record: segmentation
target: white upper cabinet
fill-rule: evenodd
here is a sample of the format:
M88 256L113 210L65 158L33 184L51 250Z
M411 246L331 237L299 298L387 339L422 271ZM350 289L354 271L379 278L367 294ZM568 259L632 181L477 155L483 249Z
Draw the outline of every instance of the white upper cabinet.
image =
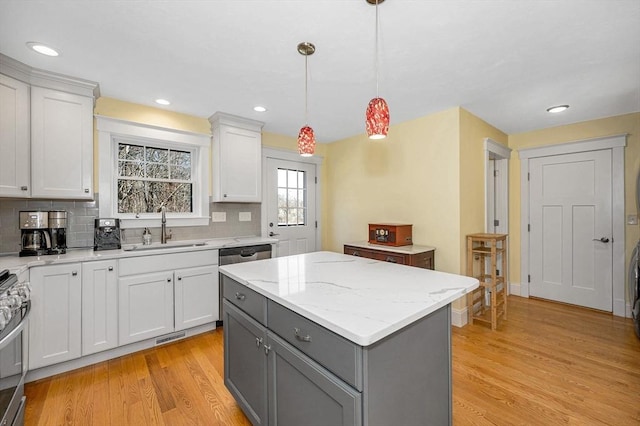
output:
M0 197L63 199L93 199L93 104L95 97L99 96L97 83L34 69L10 58L0 54L0 133L0 153L3 163L0 173Z
M2 158L2 167L0 167L0 196L24 198L29 196L30 172L30 163L29 158L30 150L29 105L29 85L7 76L0 74L0 158Z
M213 192L212 196L214 202L261 202L261 130L264 123L227 114L217 113L209 118L212 128L212 184Z
M31 87L31 131L32 197L74 199L93 199L93 100L87 97L39 87Z

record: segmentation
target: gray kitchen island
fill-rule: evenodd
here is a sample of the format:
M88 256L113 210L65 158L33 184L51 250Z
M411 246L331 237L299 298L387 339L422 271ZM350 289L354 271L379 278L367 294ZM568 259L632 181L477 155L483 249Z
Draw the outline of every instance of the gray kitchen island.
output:
M478 287L478 281L473 278L329 252L316 252L221 267L224 300L223 304L225 384L254 425L306 426L361 425L447 425L452 423L452 412L450 303Z

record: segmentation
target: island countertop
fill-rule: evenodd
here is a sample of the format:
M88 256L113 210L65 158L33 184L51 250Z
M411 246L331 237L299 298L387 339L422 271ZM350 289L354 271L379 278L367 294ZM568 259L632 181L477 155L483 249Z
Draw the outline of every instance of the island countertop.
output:
M238 282L347 339L361 346L368 346L443 307L478 287L479 282L474 278L357 257L331 252L314 252L304 254L222 266L220 272Z

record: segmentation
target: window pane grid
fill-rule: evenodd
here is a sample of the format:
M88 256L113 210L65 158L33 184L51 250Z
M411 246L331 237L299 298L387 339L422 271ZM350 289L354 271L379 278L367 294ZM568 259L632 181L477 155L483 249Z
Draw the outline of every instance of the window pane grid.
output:
M150 213L159 211L161 206L165 206L168 212L193 212L193 206L192 153L188 151L182 151L156 147L123 143L118 143L118 176L117 180L118 192L118 213Z
M278 186L278 226L305 226L307 223L306 192L306 172L293 169L279 169L277 170Z

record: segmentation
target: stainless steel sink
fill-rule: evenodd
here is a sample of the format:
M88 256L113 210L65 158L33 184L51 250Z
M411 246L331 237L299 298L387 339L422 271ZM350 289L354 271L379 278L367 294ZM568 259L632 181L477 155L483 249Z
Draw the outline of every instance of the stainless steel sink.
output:
M196 243L186 243L182 244L178 243L170 244L159 244L145 245L139 244L131 246L127 246L123 247L123 251L139 251L162 250L179 248L190 247L199 247L207 245L205 242L198 242Z

